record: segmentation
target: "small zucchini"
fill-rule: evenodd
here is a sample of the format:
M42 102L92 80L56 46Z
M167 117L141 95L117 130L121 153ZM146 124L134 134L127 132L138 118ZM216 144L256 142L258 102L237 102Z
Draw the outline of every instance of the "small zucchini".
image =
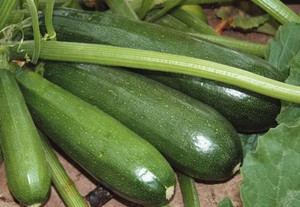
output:
M88 172L109 189L127 199L134 202L145 205L161 205L166 203L172 197L176 180L174 171L169 164L157 149L109 115L43 78L36 73L28 71L21 71L16 77L31 112L36 123L43 132L50 138L70 157L77 162Z
M46 62L44 75L49 80L57 84L86 101L97 106L99 108L117 119L122 123L145 139L157 148L170 162L174 166L181 171L195 178L205 180L223 180L233 175L241 162L242 158L242 152L241 143L236 132L230 123L214 109L188 96L151 79L135 73L122 69L106 67L99 65L53 62Z
M25 103L24 99L13 74L8 70L4 69L0 69L0 139L2 152L5 164L7 183L12 194L18 202L25 206L43 204L48 197L51 183L50 171L49 172L39 135Z

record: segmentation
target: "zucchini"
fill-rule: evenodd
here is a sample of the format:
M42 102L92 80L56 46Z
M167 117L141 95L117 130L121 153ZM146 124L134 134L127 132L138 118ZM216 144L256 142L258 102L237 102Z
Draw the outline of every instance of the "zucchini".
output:
M70 157L78 163L88 172L109 189L129 200L144 205L160 205L168 202L173 193L176 180L174 171L169 164L157 149L109 115L50 82L33 72L27 71L21 71L16 77L31 112L36 123L43 132L49 137Z
M214 109L188 96L151 79L145 77L141 75L122 69L108 67L99 65L55 62L46 62L44 74L47 79L57 84L86 101L96 106L117 119L126 126L134 131L153 145L167 158L172 165L181 171L197 179L218 181L223 180L233 175L238 168L242 158L242 152L241 143L236 132L230 123Z
M27 206L44 203L48 196L51 184L51 179L39 135L27 107L24 99L15 79L13 73L5 69L0 69L0 139L3 157L5 165L7 184L12 194L20 204Z
M283 81L283 77L281 73L261 58L236 51L216 44L201 38L196 39L186 34L158 25L140 21L133 20L120 16L102 12L88 12L62 8L54 9L53 19L54 27L57 33L57 39L63 41L97 43L140 49L150 50L181 55L203 59L219 63L236 67L270 78ZM200 78L196 78L185 75L170 75L161 73L151 72L153 78L192 96L209 105L213 106L229 120L239 132L257 132L264 131L275 124L275 119L280 110L280 101L276 99L268 97L233 86L226 84L220 84L215 81L210 81Z
M259 133L267 131L271 127L276 126L276 118L280 111L280 101L276 99L264 96L257 93L251 92L245 89L234 87L228 87L228 85L223 83L201 78L178 74L147 71L142 71L143 75L145 75L168 86L180 91L209 105L219 112L230 121L237 131L241 133Z

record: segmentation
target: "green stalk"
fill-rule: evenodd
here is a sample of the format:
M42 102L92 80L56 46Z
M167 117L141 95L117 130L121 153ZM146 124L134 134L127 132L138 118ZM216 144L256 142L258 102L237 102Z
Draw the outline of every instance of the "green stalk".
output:
M163 4L163 8L158 12L154 15L148 19L147 20L147 21L152 22L153 22L162 17L163 16L172 9L176 6L182 1L180 0L165 0L165 2Z
M33 53L31 62L34 64L36 64L38 60L40 51L41 43L41 36L39 27L38 16L37 9L34 1L32 0L27 0L27 2L31 15L33 31L35 47Z
M189 13L193 14L194 15L199 19L205 23L208 24L208 20L206 15L202 7L200 7L202 6L198 4L195 4L191 5L182 5L181 8L182 9Z
M186 4L206 4L219 3L232 2L235 0L187 0L183 3Z
M254 3L260 7L272 16L282 24L284 24L288 22L295 22L300 23L300 17L287 6L279 0L250 0Z
M205 60L177 55L151 51L96 44L78 43L54 41L43 41L40 56L41 59L61 61L81 62L115 66L127 67L141 69L145 69L183 74L201 77L233 85L272 97L292 102L300 103L300 87L273 80L256 74L233 67ZM22 44L20 49L25 51L30 55L32 55L34 48L34 43L31 41L27 41ZM18 47L16 46L11 48L11 58L23 58L25 53L18 53Z
M196 187L194 179L187 176L178 172L177 171L177 176L181 192L183 198L184 206L189 207L200 207L199 195L197 190Z
M56 33L53 26L52 16L53 14L53 9L55 1L56 0L49 0L46 2L45 19L45 23L46 29L48 33L49 39L52 40L56 40Z
M254 43L229 37L221 36L208 35L196 33L188 33L195 38L203 38L208 40L228 47L234 49L250 54L262 57L264 57L266 48L266 45L262 44Z
M214 29L199 18L192 14L188 12L183 9L179 8L172 12L171 15L175 17L188 25L196 31L203 34L213 35L217 35L217 33Z
M181 21L173 16L169 14L165 14L165 15L153 23L163 26L175 29L179 31L186 32L196 32L193 29L186 24Z
M139 18L135 12L131 7L127 1L128 0L105 0L105 1L109 7L112 11L113 13L122 15L128 17L132 19L139 20Z
M140 8L136 11L138 12L136 12L139 18L142 19L144 18L148 11L150 11L152 9L154 4L152 3L154 3L153 0L142 0L142 2Z
M40 136L42 141L42 146L44 151L51 175L51 178L54 185L59 194L60 195L67 206L86 207L88 207L87 203L85 202L83 197L80 194L76 188L74 184L67 174L57 157L52 149L50 144L45 136L42 132L40 132Z
M2 0L0 6L0 31L6 26L10 16L12 10L15 9L19 2L18 0Z

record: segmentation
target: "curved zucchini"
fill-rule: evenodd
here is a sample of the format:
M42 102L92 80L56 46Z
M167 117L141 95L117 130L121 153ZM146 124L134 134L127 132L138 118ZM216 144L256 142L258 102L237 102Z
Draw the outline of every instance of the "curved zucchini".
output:
M58 40L77 42L99 43L132 48L150 50L188 56L207 60L240 68L270 78L282 81L283 78L281 73L261 58L243 53L221 46L200 38L196 39L186 34L158 25L140 21L136 21L120 16L102 12L90 12L59 8L54 11L53 20ZM228 119L229 119L238 131L243 132L258 132L263 131L274 125L276 117L280 109L280 101L276 99L271 98L252 92L228 85L218 83L214 81L207 81L200 78L191 78L185 75L178 75L174 74L166 78L164 74L152 72L153 77L157 77L157 80L188 94L214 107Z
M120 69L88 64L79 64L52 62L47 62L45 65L45 77L88 102L95 105L118 120L155 146L176 168L193 177L204 180L222 180L231 176L237 170L242 158L242 152L241 143L235 130L227 120L212 108L188 96L157 82L138 74Z
M107 187L121 196L134 202L145 205L160 205L166 203L172 196L176 180L174 171L157 149L109 115L50 82L33 72L27 71L23 71L17 74L17 79L21 89L26 99L27 104L39 128L47 135L69 156L77 162L88 172Z
M11 192L18 202L26 206L44 203L48 196L51 183L50 173L46 161L39 135L26 105L24 99L15 79L13 74L9 71L4 69L0 69L0 139L3 157L5 164L7 183Z

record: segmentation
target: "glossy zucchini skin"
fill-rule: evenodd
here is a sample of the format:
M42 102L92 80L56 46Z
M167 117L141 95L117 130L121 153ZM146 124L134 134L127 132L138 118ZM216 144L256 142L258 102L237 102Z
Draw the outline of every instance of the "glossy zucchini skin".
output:
M201 38L196 39L186 34L154 24L128 19L124 17L102 12L83 12L75 10L58 8L54 12L53 20L58 40L106 44L124 47L157 51L193 57L207 60L236 67L270 78L283 81L283 77L281 73L261 58L236 51L210 42ZM220 84L215 81L208 81L200 78L196 78L185 75L181 75L167 74L152 72L151 77L167 85L190 95L214 107L228 119L229 119L239 132L259 132L264 131L275 124L275 119L280 109L280 101L276 99L271 98L233 86L226 84ZM72 26L76 24L76 29Z
M44 203L48 197L49 191L50 191L51 179L39 135L29 112L24 99L13 74L8 70L0 69L0 140L3 157L5 164L7 184L11 192L18 202L26 206Z
M179 170L197 179L217 181L226 179L234 174L242 160L242 152L241 143L234 128L225 118L212 108L182 93L144 76L128 71L124 69L112 68L99 65L53 62L46 62L44 74L47 79L57 84L86 101L96 106L117 119L156 147L169 161L174 166Z
M17 79L33 117L40 129L47 135L69 156L78 163L88 172L108 188L123 197L131 201L144 205L161 205L167 202L173 194L174 187L176 182L174 171L169 164L157 149L112 117L95 107L87 103L63 89L43 78L34 72L26 71L22 71L17 75Z
M159 72L145 71L140 72L146 76L162 83L177 90L181 91L192 97L193 97L209 105L215 109L228 119L238 132L245 133L259 133L267 131L271 127L276 126L276 118L280 111L281 105L279 100L258 94L258 93L251 92L245 89L234 87L228 87L228 85L223 83L201 78L184 75Z

